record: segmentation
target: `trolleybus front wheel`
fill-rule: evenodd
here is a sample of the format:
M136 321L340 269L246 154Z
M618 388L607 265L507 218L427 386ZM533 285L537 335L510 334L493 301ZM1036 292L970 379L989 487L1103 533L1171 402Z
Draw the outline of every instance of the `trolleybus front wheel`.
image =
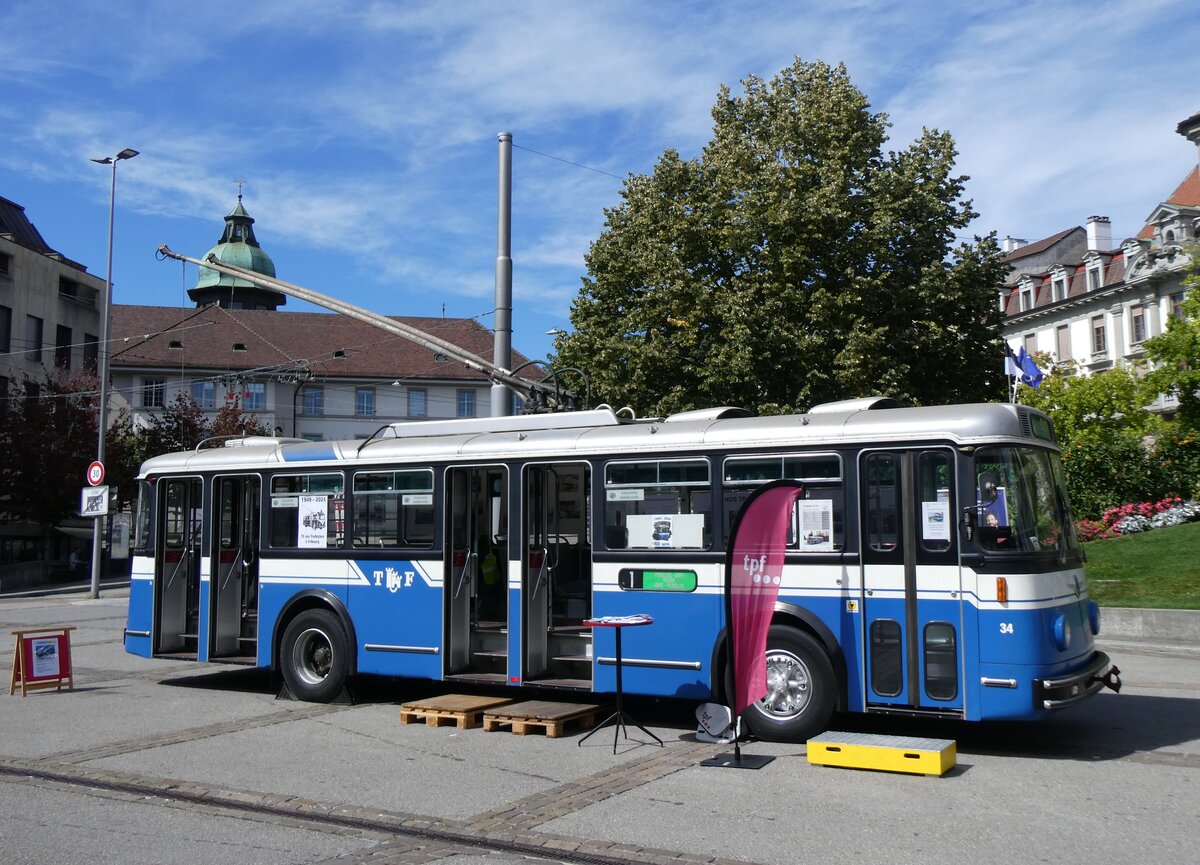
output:
M303 611L291 621L285 630L281 647L280 662L282 675L293 696L302 701L324 703L336 698L345 684L348 673L348 647L341 625L332 612L321 609Z
M785 625L772 625L769 630L766 650L767 692L763 698L746 709L743 716L750 730L760 739L774 741L803 741L825 729L833 712L836 682L832 662L820 643L807 633Z

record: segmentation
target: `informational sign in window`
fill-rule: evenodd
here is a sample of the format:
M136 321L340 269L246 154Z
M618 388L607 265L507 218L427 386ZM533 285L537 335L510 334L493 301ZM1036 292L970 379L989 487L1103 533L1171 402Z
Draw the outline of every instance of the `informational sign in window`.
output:
M298 499L297 517L298 521L298 548L326 548L328 544L327 522L328 518L327 495L300 495Z
M949 506L948 502L942 501L927 502L922 502L922 538L926 541L950 541L950 529Z
M796 508L799 548L800 552L834 552L833 529L833 502L828 499L801 499L796 502Z

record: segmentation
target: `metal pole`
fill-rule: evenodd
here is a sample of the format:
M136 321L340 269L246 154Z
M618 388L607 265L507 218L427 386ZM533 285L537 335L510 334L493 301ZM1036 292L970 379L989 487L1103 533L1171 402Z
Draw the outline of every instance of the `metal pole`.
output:
M102 336L98 353L98 361L100 385L98 427L97 460L103 464L105 453L105 446L107 426L109 359L109 346L111 335L112 268L115 204L116 169L118 161L139 155L137 151L126 149L115 156L91 160L98 163L111 165L110 201L107 246L107 265L102 314ZM103 536L100 523L108 517L96 517L94 526L89 598L95 599L99 597L99 583L102 564Z
M494 365L503 369L509 369L511 364L512 262L511 253L511 179L512 135L509 131L498 134L499 148L498 217L497 251L495 285L494 353L493 360ZM512 415L512 396L510 390L502 384L493 383L490 393L491 399L491 416L498 417Z

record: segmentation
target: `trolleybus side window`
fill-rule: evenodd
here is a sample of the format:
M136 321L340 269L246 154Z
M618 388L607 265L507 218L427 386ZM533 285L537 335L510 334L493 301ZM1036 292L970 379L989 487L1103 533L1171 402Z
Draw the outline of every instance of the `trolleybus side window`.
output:
M897 550L899 537L899 504L897 455L886 453L875 453L868 456L865 462L866 528L866 548L875 552L891 552Z
M605 544L608 549L708 549L712 543L712 497L709 464L706 459L607 463L605 475L605 511L604 530Z
M921 545L925 550L940 552L950 549L954 523L952 517L955 512L951 499L951 470L948 453L930 451L919 454L918 463L918 483L920 498L920 511L918 515L921 527L919 534Z
M139 551L148 551L153 549L152 497L153 486L146 481L139 481L134 529L133 548Z
M273 549L314 549L339 548L343 545L344 527L344 481L341 472L297 475L276 475L271 482L270 523L269 542Z
M434 474L431 468L392 471L358 472L353 477L353 495L352 532L353 546L357 548L431 548L434 543Z
M724 537L728 540L733 520L744 502L757 487L769 481L785 478L804 482L805 496L796 502L788 539L788 549L800 552L840 552L845 546L844 497L840 457L836 454L732 457L724 462L723 480Z

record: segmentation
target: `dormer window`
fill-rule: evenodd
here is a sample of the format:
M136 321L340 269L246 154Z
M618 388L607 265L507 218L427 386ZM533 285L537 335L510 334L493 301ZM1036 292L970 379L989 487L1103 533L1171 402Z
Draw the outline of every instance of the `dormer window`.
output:
M1066 299L1067 295L1067 281L1064 275L1052 279L1052 300L1055 302Z
M1102 275L1100 265L1088 268L1086 275L1087 281L1087 290L1090 292L1098 290L1102 284Z
M234 343L232 349L236 352L247 352L247 347L245 343Z
M434 357L434 361L438 363L449 363L449 357L443 353L435 353Z
M1033 289L1031 285L1025 284L1020 288L1019 303L1019 307L1020 311L1027 311L1033 308Z
M182 350L183 346L182 341L178 340L170 340L167 347L171 350Z

